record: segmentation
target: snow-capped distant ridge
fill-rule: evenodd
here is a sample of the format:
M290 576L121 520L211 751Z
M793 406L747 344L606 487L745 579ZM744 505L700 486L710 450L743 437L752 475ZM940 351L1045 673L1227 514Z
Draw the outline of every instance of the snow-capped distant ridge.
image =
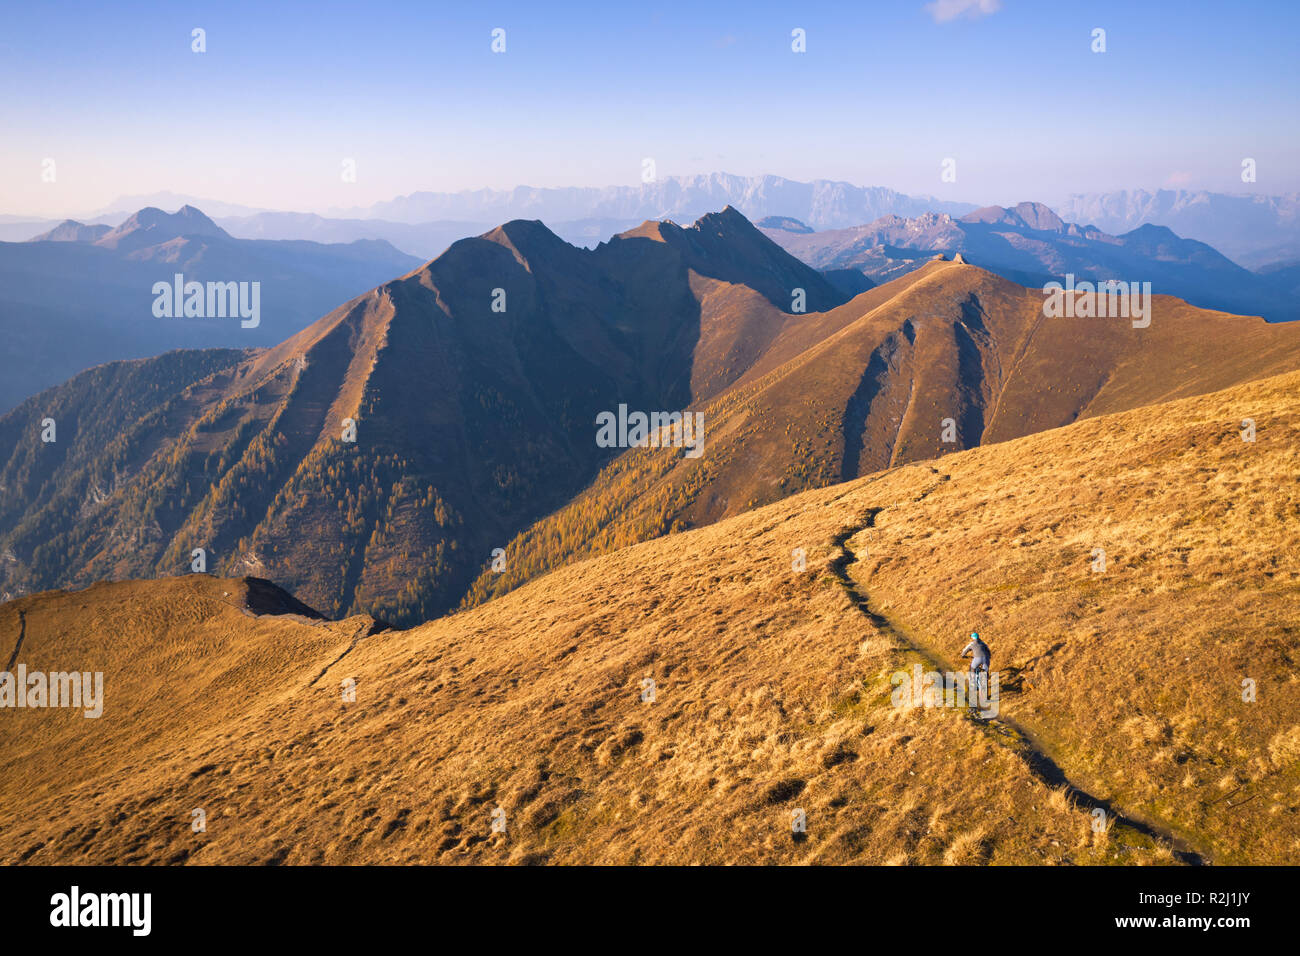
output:
M904 194L885 187L860 187L843 181L823 180L801 182L771 175L747 177L724 173L672 176L637 185L597 187L518 187L507 190L486 189L452 193L418 192L360 209L330 211L334 215L412 223L451 220L506 222L511 219L537 219L554 222L591 219L635 221L670 219L689 223L730 204L752 222L773 216L794 219L814 229L842 228L868 222L889 214L912 217L931 210L960 216L976 208L974 204Z
M1245 267L1255 269L1265 265L1300 258L1300 193L1274 195L1217 193L1204 190L1161 189L1154 191L1139 189L1099 193L1074 194L1055 211L1066 221L1096 227L1111 235L1122 235L1146 224L1168 227L1179 236L1204 241Z

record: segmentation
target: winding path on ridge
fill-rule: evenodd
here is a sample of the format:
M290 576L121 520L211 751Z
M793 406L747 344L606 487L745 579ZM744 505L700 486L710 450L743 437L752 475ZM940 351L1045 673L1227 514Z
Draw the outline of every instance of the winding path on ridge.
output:
M1011 718L1000 716L985 718L968 718L996 743L1015 754L1035 777L1051 788L1064 787L1067 798L1089 810L1102 809L1110 825L1128 828L1168 848L1179 862L1190 865L1208 865L1213 862L1209 854L1190 845L1185 839L1156 823L1117 809L1113 803L1092 794L1070 779L1041 741ZM849 573L849 567L858 562L858 556L849 546L850 540L861 532L874 527L877 516L887 508L870 508L860 521L843 530L832 539L832 545L840 552L831 562L832 572L857 609L878 632L891 638L908 651L920 656L935 671L946 672L953 669L921 643L909 636L905 628L875 608L867 595ZM938 481L908 503L918 503L950 479L950 475L942 474Z
M26 634L26 627L25 612L19 610L20 631L12 654L5 668L6 672L13 672L15 664L22 649Z

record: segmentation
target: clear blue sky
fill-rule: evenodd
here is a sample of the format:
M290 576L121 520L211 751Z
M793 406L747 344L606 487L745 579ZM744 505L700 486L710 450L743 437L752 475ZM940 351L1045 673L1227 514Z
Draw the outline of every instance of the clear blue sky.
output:
M0 26L0 213L70 214L98 208L118 196L168 190L267 208L314 210L363 205L420 189L639 183L642 157L654 157L660 176L716 171L834 179L979 202L1056 201L1071 192L1167 186L1276 193L1300 190L1300 61L1295 52L1300 3L983 1L995 11L944 17L925 0L845 3L682 3L500 4L372 3L7 3ZM1242 157L1259 162L1255 186L1239 182ZM807 31L807 53L792 53L790 33L796 26ZM940 161L957 159L957 183L940 182ZM348 156L357 162L357 183L341 182L340 165ZM1107 53L1089 50L1094 27L1107 30ZM193 27L206 29L207 53L191 53ZM489 50L494 27L506 29L506 54ZM57 182L40 182L41 161L56 160Z

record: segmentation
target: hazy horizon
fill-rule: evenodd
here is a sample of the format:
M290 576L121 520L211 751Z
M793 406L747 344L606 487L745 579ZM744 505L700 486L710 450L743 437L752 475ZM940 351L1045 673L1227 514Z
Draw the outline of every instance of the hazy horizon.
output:
M140 209L153 206L174 214L183 204L194 206L214 220L243 215L237 211L212 211L245 205L220 196L196 196L169 189L160 189L146 194L119 194L98 207L54 213L0 211L0 219L43 221L67 220L82 221L91 219L116 217L123 220ZM969 204L974 208L993 206L1012 207L1027 202L1042 203L1055 211L1072 196L1100 194L1101 190L1071 190L1067 193L1049 198L1028 195L997 201L985 201L980 197L955 196L949 199L941 199L933 193L908 193L884 183L863 183L827 179L795 180L770 174L757 174L756 178L772 177L807 184L817 182L844 184L857 188L884 188L919 199L930 198L945 203ZM401 199L423 193L456 195L489 192L504 194L519 190L572 189L605 190L640 184L574 184L570 186L543 187L522 183L514 186L459 190L415 189L387 197L378 203ZM304 209L247 206L249 216L261 212L312 215L328 218L383 219L383 215L371 216L370 205L365 207ZM1196 192L1203 191L1232 196L1287 196L1295 193L1268 193L1258 190L1202 190L1196 187L1137 185L1104 192ZM688 174L682 177L666 176L661 179L717 175L740 175L717 169L712 173Z

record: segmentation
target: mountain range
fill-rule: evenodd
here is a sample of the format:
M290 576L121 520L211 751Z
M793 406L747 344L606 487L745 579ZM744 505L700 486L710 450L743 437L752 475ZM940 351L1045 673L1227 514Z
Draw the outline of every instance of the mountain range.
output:
M667 178L633 187L479 189L452 193L424 191L367 206L329 210L325 215L261 209L169 192L124 197L79 218L90 225L119 225L128 214L147 206L167 208L189 205L203 209L233 237L347 242L366 238L383 239L409 254L428 259L439 254L453 241L483 232L493 224L516 218L539 218L566 241L590 247L649 218L689 221L729 203L754 221L784 216L821 231L861 226L889 214L912 219L930 211L960 218L979 204L907 195L882 187L861 187L838 181L799 182L771 175L747 177L715 173ZM1229 194L1204 191L1142 189L1074 195L1052 207L1061 219L1118 236L1147 224L1167 227L1182 237L1207 243L1250 270L1300 261L1300 198L1295 195ZM0 241L24 241L59 224L54 220L0 215Z
M125 212L145 206L191 205L208 210L224 230L239 238L304 239L325 242L351 242L357 239L382 239L411 254L428 259L440 254L451 242L484 232L494 224L514 219L538 219L571 244L591 247L650 218L690 222L729 204L755 219L774 214L790 214L823 228L855 225L886 214L917 215L930 210L960 214L975 208L973 204L911 196L883 187L860 187L844 182L821 180L805 183L768 175L751 177L717 173L663 178L633 186L488 189L447 192L420 191L369 206L327 210L326 215L258 209L167 192L146 196L124 197L84 217L91 224L118 224ZM55 224L32 220L0 221L0 238L25 240Z
M357 601L400 620L429 615L458 601L489 550L573 495L608 455L591 440L594 415L624 403L643 409L677 408L724 387L743 371L749 352L775 335L798 287L811 311L833 308L846 298L811 269L784 252L731 210L690 227L656 226L654 236L631 233L592 251L570 247L538 222L513 221L479 238L463 240L428 265L352 300L270 351L181 351L138 362L105 364L30 400L0 420L0 447L15 449L0 480L11 493L1 525L10 556L5 579L41 588L44 582L169 572L197 546L209 550L213 565L284 570L329 613L345 611ZM61 424L58 444L29 443L29 427L50 416ZM357 443L341 441L347 418L360 422Z
M1128 232L1148 223L1168 227L1178 234L1204 241L1247 268L1255 269L1275 263L1300 261L1300 194L1279 195L1233 195L1203 191L1161 189L1155 191L1139 190L1073 195L1055 211L1065 220L1095 227L1112 234Z
M910 197L882 188L864 188L833 182L794 183L774 177L743 178L720 175L682 181L677 189L611 199L607 190L585 190L583 200L562 201L545 190L522 189L474 194L412 193L409 213L403 199L376 207L391 215L434 215L430 221L396 222L370 208L354 211L363 218L331 218L307 214L261 211L217 216L219 224L237 237L347 242L359 238L380 238L413 255L431 259L454 240L485 231L493 223L513 217L540 218L569 243L591 247L647 218L691 221L710 209L730 204L755 221L783 218L818 232L864 225L886 215L915 218L926 213L945 213L957 219L976 209L976 204L941 202L929 197ZM1145 225L1164 226L1180 236L1210 245L1239 265L1259 272L1300 262L1300 200L1295 196L1239 196L1201 191L1137 190L1074 196L1052 209L1061 220L1118 236ZM444 218L453 211L466 218Z
M962 255L1020 284L1041 287L1068 274L1095 282L1113 279L1150 282L1153 288L1207 308L1263 316L1273 321L1300 318L1300 306L1292 292L1287 271L1260 275L1244 269L1204 243L1182 238L1165 227L1146 224L1117 237L1095 228L1066 222L1041 203L1026 202L1013 207L986 207L957 218L941 213L928 213L911 219L891 215L854 228L816 232L793 219L775 220L763 231L793 254L820 270L857 269L876 282L886 281L919 267L936 254Z
M209 571L270 578L331 617L360 611L402 625L486 600L562 564L657 536L714 522L803 490L1084 419L1211 391L1300 367L1300 327L1200 309L1165 294L1153 297L1150 327L1134 328L1128 319L1047 318L1042 293L965 262L940 258L854 296L779 247L733 208L684 226L651 220L592 249L575 248L535 221L511 221L347 302L273 348L186 350L93 368L0 416L0 582L7 597L102 579L184 574L201 548ZM647 412L692 410L704 416L703 455L656 447L603 448L594 439L596 417L621 407ZM44 420L57 422L57 442L41 441Z
M338 242L367 237L381 238L406 251L429 259L441 253L452 241L484 231L493 223L519 218L544 220L552 231L571 244L591 247L648 219L690 222L729 204L752 219L789 211L822 228L860 223L887 214L916 215L932 209L959 214L975 207L971 204L910 196L882 187L859 187L843 182L820 180L804 183L773 176L746 177L717 173L697 176L667 177L637 186L488 189L450 193L418 192L361 208L331 210L327 216L264 211L228 216L220 220L222 226L238 237L301 238Z
M465 220L535 218L550 222L590 219L628 220L665 219L691 221L729 204L753 220L770 215L793 215L818 228L836 228L869 221L885 214L916 215L929 210L961 214L975 207L971 204L906 195L884 187L859 187L846 182L823 180L800 182L770 175L747 177L721 173L688 176L667 176L633 186L490 189L445 193L422 191L364 207L329 211L330 216L385 219L407 224L450 219Z
M198 209L185 205L173 214L148 206L113 228L68 220L26 242L0 243L0 328L10 345L0 370L0 408L9 409L19 401L90 366L113 360L151 356L173 348L266 346L281 341L341 302L420 264L382 240L356 240L345 244L235 239ZM245 326L239 318L158 317L154 311L156 282L172 283L179 272L186 282L259 283L260 314L256 326Z

